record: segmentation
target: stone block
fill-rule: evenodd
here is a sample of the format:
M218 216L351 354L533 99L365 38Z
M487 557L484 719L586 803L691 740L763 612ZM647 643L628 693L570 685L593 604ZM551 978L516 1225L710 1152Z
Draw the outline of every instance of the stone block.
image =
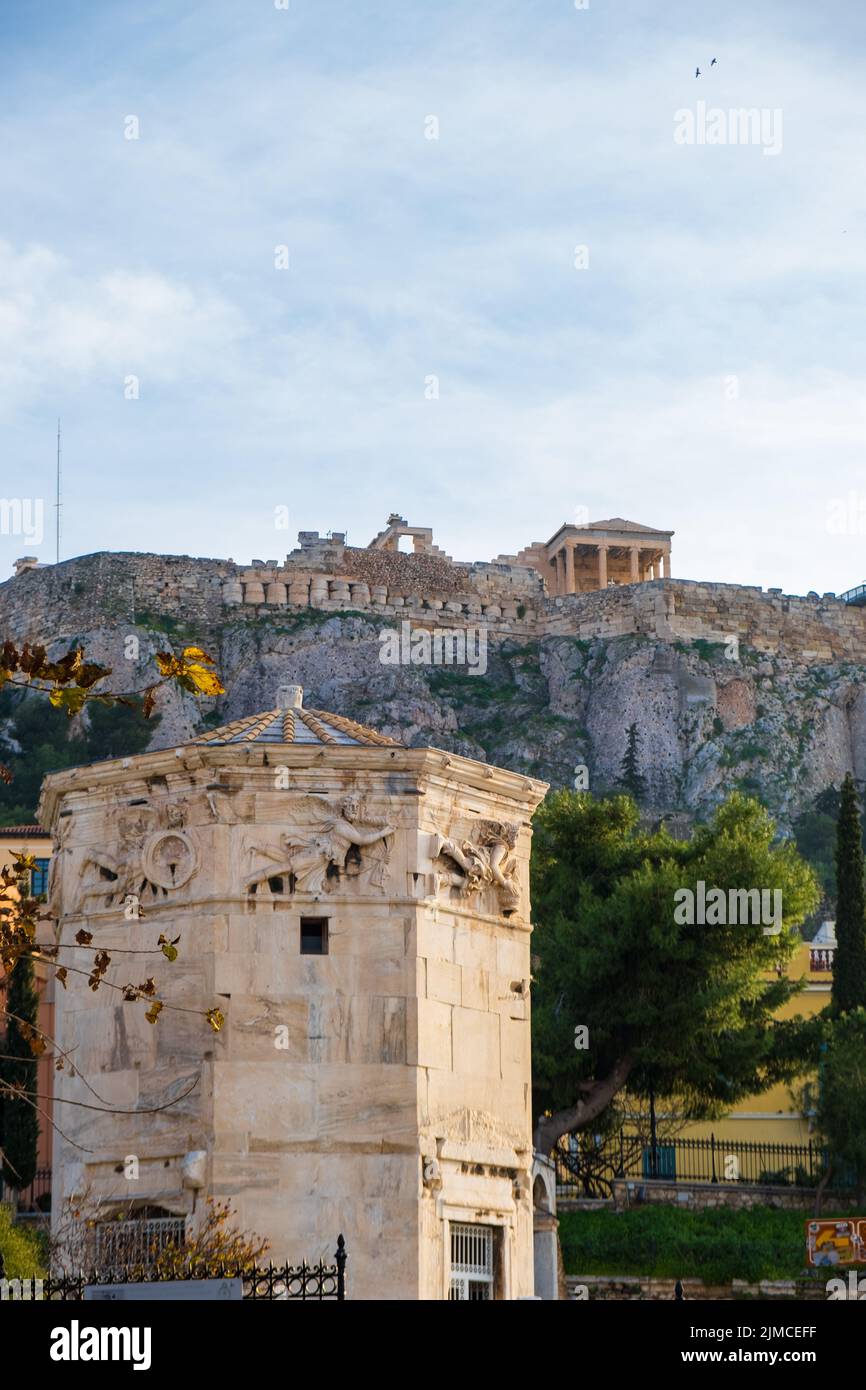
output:
M479 969L475 965L465 966L461 966L461 998L459 1002L465 1007L486 1012L496 1008L495 989L491 989L491 980L495 981L496 976L487 970Z
M450 961L427 957L426 966L426 993L428 998L450 1004L459 1004L461 1000L461 968Z
M415 1004L416 1029L416 1054L413 1056L411 1020L409 1028L409 1052L408 1061L419 1066L450 1070L452 1066L452 1005L436 1000L418 999Z
M500 1060L500 1021L498 1015L460 1006L454 1008L452 1023L454 1047L454 1056L459 1059L459 1067L462 1074L492 1078L497 1078L501 1075Z

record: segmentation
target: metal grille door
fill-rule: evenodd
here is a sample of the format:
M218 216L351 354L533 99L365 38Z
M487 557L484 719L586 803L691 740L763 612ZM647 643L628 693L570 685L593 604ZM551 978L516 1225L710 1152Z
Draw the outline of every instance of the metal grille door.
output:
M181 1217L173 1218L130 1219L102 1222L96 1226L95 1265L100 1269L129 1265L151 1265L167 1246L183 1246L185 1237L185 1219Z
M452 1223L450 1228L451 1252L450 1284L449 1301L493 1301L493 1228L480 1225Z

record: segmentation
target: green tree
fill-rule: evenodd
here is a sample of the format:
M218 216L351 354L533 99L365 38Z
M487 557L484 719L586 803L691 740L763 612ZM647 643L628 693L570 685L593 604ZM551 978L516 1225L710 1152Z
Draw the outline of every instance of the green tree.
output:
M632 723L628 728L626 749L622 762L618 786L640 803L645 797L647 792L646 780L642 774L640 768L638 731L636 723Z
M864 880L864 857L861 822L857 794L852 778L848 773L843 784L838 818L835 861L837 886L836 919L836 948L833 972L832 1000L834 1011L844 1012L866 1006L866 884Z
M39 1118L35 1108L37 1065L29 1040L29 1030L37 1025L38 996L32 959L23 955L6 981L6 1032L0 1059L0 1145L4 1183L19 1191L32 1183L36 1174Z
M13 778L8 782L0 781L0 825L34 823L42 780L46 773L106 758L134 755L145 750L159 721L158 714L148 723L141 718L141 699L130 698L132 707L93 704L71 727L78 731L70 736L70 723L38 693L8 688L0 690L0 728L5 725L4 740L8 748L1 755Z
M536 815L533 853L534 977L533 1029L535 1110L548 1109L536 1132L536 1146L547 1152L559 1136L598 1122L619 1092L675 1098L681 1114L691 1118L722 1113L740 1099L805 1072L814 1043L807 1023L777 1020L776 1011L800 987L786 977L785 967L801 943L796 927L819 896L815 876L790 843L777 844L773 822L759 803L735 793L689 841L674 840L666 830L642 831L636 802L624 795L597 801L585 794L559 792L547 799ZM708 888L781 891L782 911L778 934L766 934L761 923L722 924L677 922L674 909L683 888L697 894L700 881ZM580 1025L588 1029L587 1047L576 1047Z
M816 1117L817 1129L827 1145L830 1157L824 1182L850 1173L856 1184L858 1204L866 1200L866 1009L860 1008L843 1015L824 1020L824 1037L820 1068L821 1082Z

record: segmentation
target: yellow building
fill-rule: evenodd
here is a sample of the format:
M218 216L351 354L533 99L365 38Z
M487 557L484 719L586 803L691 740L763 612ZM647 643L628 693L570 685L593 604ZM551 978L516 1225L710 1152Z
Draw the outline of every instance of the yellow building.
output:
M34 896L47 895L49 867L52 850L51 835L39 825L0 826L0 868L12 867L14 856L19 853L30 854L36 862L36 869L31 872L30 892ZM23 1193L19 1203L21 1207L37 1206L44 1208L50 1188L50 1172L52 1157L52 1131L50 1125L40 1120L37 1182ZM41 963L37 963L35 969L39 1000L38 1027L49 1037L53 1037L54 993L53 970ZM48 1057L39 1059L37 1078L38 1093L48 1098L42 1106L45 1113L50 1113L54 1070ZM5 1021L0 1020L0 1034L5 1026ZM0 984L4 976L0 965Z
M817 1099L817 1078L802 1077L756 1096L747 1097L722 1118L683 1125L659 1103L656 1112L656 1146L651 1145L652 1124L644 1111L638 1124L635 1117L616 1134L605 1138L588 1133L566 1136L559 1144L563 1154L556 1160L559 1197L609 1196L611 1178L618 1176L639 1182L651 1178L682 1182L784 1182L815 1181L822 1168L822 1146L815 1135L810 1113ZM780 1018L812 1017L828 1006L831 997L833 960L836 944L832 922L825 922L811 943L804 943L786 968L789 978L802 981L803 987L780 1011Z
M37 863L37 870L32 874L31 891L35 897L47 892L48 869L52 851L52 842L50 834L37 825L17 825L5 827L0 825L0 868L7 865L11 867L14 855L21 853L31 854Z
M802 1103L804 1092L808 1106L809 1089L815 1094L817 1081L802 1077L798 1082L780 1084L770 1090L742 1101L723 1119L690 1125L681 1132L680 1138L707 1139L712 1132L717 1140L755 1143L808 1145L812 1136L809 1114L803 1112ZM780 1011L779 1018L812 1017L829 1005L832 986L832 965L836 942L833 933L833 923L825 922L811 943L804 943L788 965L788 977L803 981L803 988Z

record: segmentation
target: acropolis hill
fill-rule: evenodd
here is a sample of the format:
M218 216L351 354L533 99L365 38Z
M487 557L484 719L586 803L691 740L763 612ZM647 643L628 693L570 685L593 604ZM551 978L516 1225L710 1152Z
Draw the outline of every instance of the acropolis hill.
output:
M558 785L572 785L575 765L587 765L594 787L610 786L618 775L628 725L637 723L652 803L662 812L705 813L735 786L759 793L785 823L848 769L866 780L866 612L831 595L786 596L779 590L670 578L672 533L621 519L560 527L547 542L535 542L516 555L469 563L454 562L434 544L431 531L394 516L368 546L348 546L343 535L300 532L298 546L284 559L237 565L234 561L107 551L37 568L25 560L0 588L0 635L84 643L89 654L113 667L122 689L144 686L156 651L193 639L207 646L219 665L228 692L215 710L180 695L168 695L152 747L181 742L202 726L266 708L280 683L295 679L309 691L309 702L367 723L411 745L432 744L529 773ZM382 665L381 634L408 621L412 628L476 628L485 634L489 650L486 676L456 666ZM139 665L130 672L126 638L139 636Z

